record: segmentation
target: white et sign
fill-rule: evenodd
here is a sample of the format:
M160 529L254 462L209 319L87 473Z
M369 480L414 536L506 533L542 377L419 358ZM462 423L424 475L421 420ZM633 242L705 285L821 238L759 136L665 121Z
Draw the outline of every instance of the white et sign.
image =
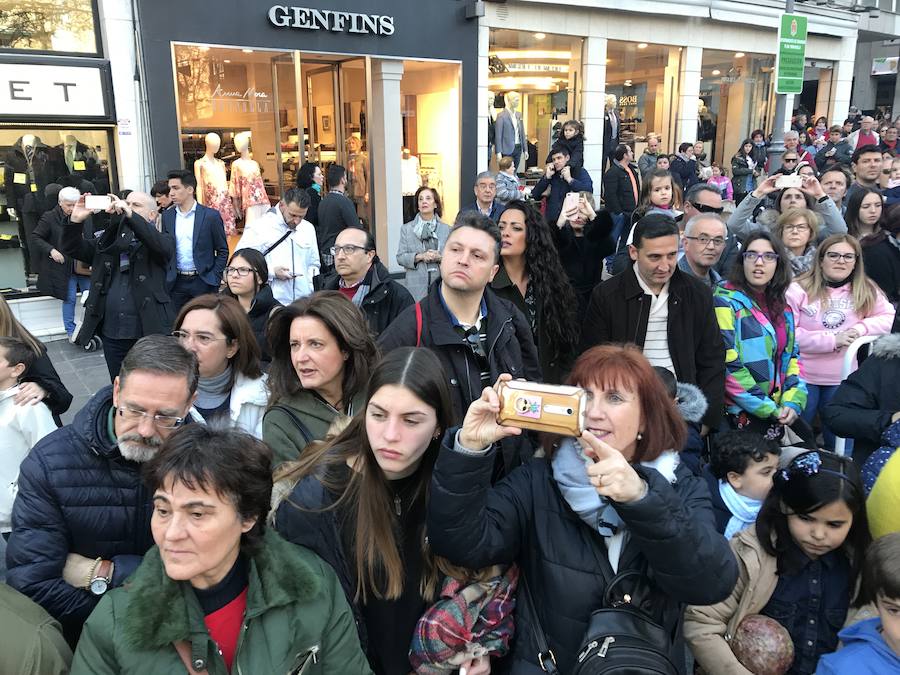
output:
M107 113L105 108L101 72L98 68L46 65L33 65L0 63L0 111L5 115L30 116L89 116L104 117Z

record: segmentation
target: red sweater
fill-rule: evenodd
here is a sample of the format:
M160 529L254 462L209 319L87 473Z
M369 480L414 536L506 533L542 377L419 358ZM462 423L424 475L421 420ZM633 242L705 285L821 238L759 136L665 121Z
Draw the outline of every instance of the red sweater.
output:
M219 609L205 616L205 624L211 637L219 647L229 672L231 671L238 640L246 609L247 599L247 587L233 600Z

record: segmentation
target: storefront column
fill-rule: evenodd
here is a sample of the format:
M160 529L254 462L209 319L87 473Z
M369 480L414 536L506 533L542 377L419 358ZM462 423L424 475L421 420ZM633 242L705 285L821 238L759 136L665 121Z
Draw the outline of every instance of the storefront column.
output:
M370 117L368 145L370 153L374 190L374 221L378 255L384 265L392 272L403 270L395 260L399 241L400 228L403 222L401 176L401 165L399 161L399 151L403 144L400 85L404 68L402 60L371 59L372 101L368 108Z
M582 52L582 73L581 120L585 128L584 159L584 167L591 176L595 194L600 195L603 172L603 134L605 95L607 47L607 38L589 37L584 40Z
M783 120L781 120L781 128L786 131L791 129L793 112L795 105L795 94L786 94L785 116Z
M703 51L701 47L686 46L683 51L683 58L679 89L679 109L676 129L677 143L673 145L673 151L677 151L677 145L684 142L692 143L696 140L699 116L698 105L700 94L702 58Z
M828 112L828 117L830 124L842 124L847 115L851 101L851 92L853 87L854 65L856 54L856 37L842 37L840 47L840 58L834 63L833 78L833 97Z
M478 49L477 70L478 74L477 103L477 149L476 162L477 172L489 170L488 139L488 129L490 117L489 107L491 98L489 90L489 58L490 28L483 17L479 20L478 37ZM464 186L470 177L461 177ZM471 181L474 184L474 176Z
M145 144L140 140L150 136L143 127L139 110L143 109L143 103L138 100L138 90L134 78L136 58L131 0L104 0L101 15L102 30L107 58L115 54L110 60L116 115L119 124L117 131L119 187L148 192L155 179L149 173L150 159L145 151ZM115 152L111 147L111 155Z

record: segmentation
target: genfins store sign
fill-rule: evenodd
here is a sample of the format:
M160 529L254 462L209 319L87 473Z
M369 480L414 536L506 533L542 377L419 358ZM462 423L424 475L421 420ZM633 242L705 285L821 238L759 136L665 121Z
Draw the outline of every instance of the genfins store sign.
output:
M322 30L355 34L364 34L388 36L393 35L395 31L393 16L369 14L278 5L273 5L268 12L268 18L271 24L280 28L291 28L303 30Z

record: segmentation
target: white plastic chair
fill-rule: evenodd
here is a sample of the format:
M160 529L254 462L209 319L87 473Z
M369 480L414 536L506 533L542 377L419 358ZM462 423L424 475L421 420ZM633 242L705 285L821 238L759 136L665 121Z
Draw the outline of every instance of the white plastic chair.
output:
M850 375L853 370L853 364L859 349L865 345L873 342L882 336L880 335L871 335L858 338L851 343L848 347L844 357L841 375L842 382ZM840 437L836 437L835 446L835 453L842 456L845 455L846 443L846 439Z

